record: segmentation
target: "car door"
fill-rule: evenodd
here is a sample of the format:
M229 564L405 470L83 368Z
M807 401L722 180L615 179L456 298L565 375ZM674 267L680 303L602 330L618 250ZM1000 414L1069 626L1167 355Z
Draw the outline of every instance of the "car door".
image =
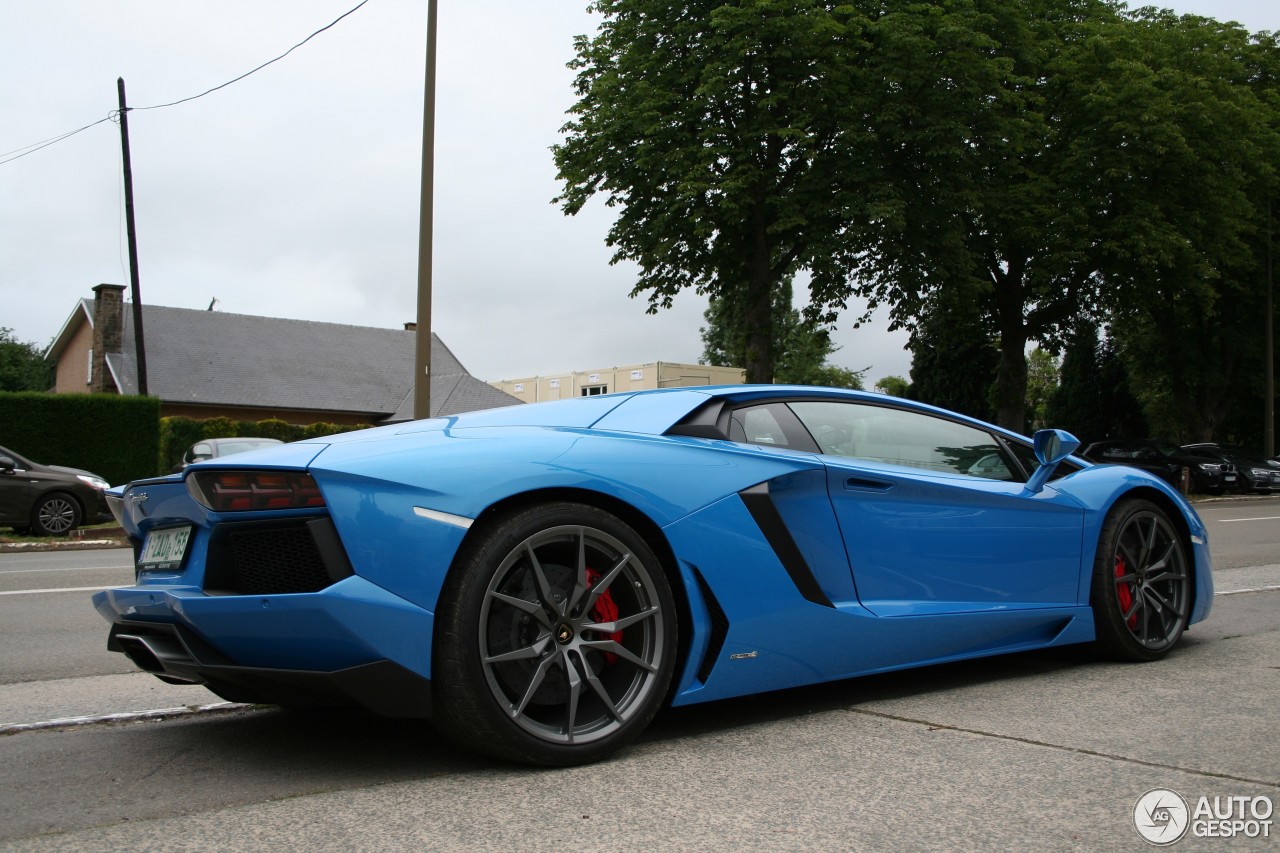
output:
M27 468L27 463L19 458L11 456L16 466L14 472L0 472L0 522L24 526L28 524L34 501L43 488L40 478ZM1 451L0 455L8 455Z
M1035 495L1024 489L1025 472L1001 440L984 430L934 414L894 406L860 402L794 401L787 405L820 446L827 469L828 488L847 551L857 595L863 606L879 616L897 616L1051 608L1076 605L1079 599L1084 509L1049 486Z

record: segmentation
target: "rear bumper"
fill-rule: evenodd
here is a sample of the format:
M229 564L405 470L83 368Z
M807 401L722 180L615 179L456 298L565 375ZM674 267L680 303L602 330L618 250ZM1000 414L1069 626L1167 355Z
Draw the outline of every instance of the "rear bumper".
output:
M383 660L332 671L319 671L237 666L180 624L124 621L112 624L107 649L125 654L141 669L171 683L202 684L226 700L300 707L331 705L357 705L387 717L430 717L431 691L430 681L391 661Z
M265 595L210 595L193 586L146 583L94 593L93 603L111 627L107 648L127 655L141 668L167 681L202 684L230 701L291 705L356 704L387 716L420 717L430 716L430 668L434 615L358 577L350 577L319 592Z

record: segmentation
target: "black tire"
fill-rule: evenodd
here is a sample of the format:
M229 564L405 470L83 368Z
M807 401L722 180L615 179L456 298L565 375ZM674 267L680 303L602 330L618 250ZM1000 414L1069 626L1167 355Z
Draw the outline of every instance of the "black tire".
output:
M553 503L525 508L497 522L461 555L443 589L438 607L432 679L435 725L462 746L508 760L551 766L569 766L601 760L641 734L663 702L674 670L677 645L677 622L671 589L659 558L637 533L611 513L583 504Z
M1181 533L1162 508L1148 500L1132 499L1119 502L1106 517L1099 539L1092 580L1091 601L1095 622L1097 649L1106 656L1122 660L1149 661L1163 657L1177 643L1188 623L1191 599L1192 567Z
M58 536L65 535L78 526L83 518L79 504L74 497L66 493L56 492L41 497L32 509L31 520L32 533L39 536Z

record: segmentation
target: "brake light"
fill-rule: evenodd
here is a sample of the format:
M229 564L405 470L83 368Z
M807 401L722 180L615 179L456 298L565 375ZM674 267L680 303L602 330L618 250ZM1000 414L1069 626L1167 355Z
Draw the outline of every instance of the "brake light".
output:
M311 508L325 506L324 498L311 475L297 472L261 471L202 471L187 477L188 490L194 499L205 507L218 512Z

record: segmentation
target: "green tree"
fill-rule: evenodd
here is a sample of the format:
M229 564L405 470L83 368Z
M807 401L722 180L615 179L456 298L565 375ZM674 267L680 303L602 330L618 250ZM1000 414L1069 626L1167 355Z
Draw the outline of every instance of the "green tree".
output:
M1112 3L1090 0L976 0L915 7L893 3L873 36L869 59L882 69L884 103L870 126L883 176L869 192L884 214L871 220L880 240L866 244L862 282L855 288L890 305L893 322L914 331L928 306L949 291L981 304L1002 353L992 392L998 421L1009 428L1022 428L1026 396L1026 346L1030 341L1056 349L1078 317L1093 306L1158 299L1172 280L1190 287L1208 280L1179 278L1186 269L1212 270L1241 248L1257 217L1249 192L1272 173L1264 108L1247 83L1247 34L1237 28L1147 9L1126 18Z
M865 87L848 55L866 21L851 6L814 0L755 0L751 2L647 0L598 0L589 7L604 17L596 37L575 40L576 96L564 142L552 149L564 188L557 200L568 214L576 214L596 193L621 210L606 239L615 250L614 262L635 261L641 270L631 296L647 295L650 314L667 306L687 287L741 309L747 381L771 381L778 357L773 306L779 290L802 268L812 272L811 293L833 293L845 270L832 267L830 259L844 254L848 219L843 138L859 125L845 120ZM843 308L842 295L812 303L812 318Z
M1059 383L1046 404L1046 418L1048 425L1067 430L1082 440L1085 444L1110 438L1140 438L1149 436L1149 432L1142 407L1131 392L1127 370L1112 339L1100 338L1098 325L1085 321L1076 328L1066 348L1059 371Z
M911 395L913 399L986 420L991 420L992 408L990 400L991 384L999 363L1000 354L982 320L983 314L980 305L962 301L950 304L941 296L935 305L927 306L924 315L918 319L909 347L913 354L911 370Z
M902 377L892 375L884 377L876 382L874 387L876 391L889 395L898 397L907 398L911 395L911 385L909 381Z
M1037 430L1050 426L1048 419L1048 403L1058 386L1059 378L1059 361L1050 353L1036 346L1027 357L1027 398L1026 405L1028 420L1026 431L1029 435Z
M564 188L557 201L572 215L597 194L620 212L607 237L616 261L635 261L641 269L632 296L646 295L654 313L687 287L741 305L748 379L765 382L776 374L773 299L801 270L808 273L807 321L829 327L855 294L888 307L891 325L927 340L914 348L917 359L931 359L923 318L947 314L953 304L972 304L999 357L990 382L995 418L1014 430L1025 426L1028 343L1057 351L1083 315L1133 317L1140 306L1192 288L1209 305L1224 271L1239 266L1260 223L1259 204L1276 189L1277 144L1274 43L1231 25L1146 8L1130 14L1114 0L832 0L599 0L590 7L604 17L597 36L576 41L576 104L554 156Z
M865 371L854 371L829 363L829 357L839 349L831 340L829 331L806 319L792 305L792 289L790 283L785 283L775 289L772 304L771 328L774 339L775 371L770 381L788 384L815 385L861 389ZM704 346L703 363L737 366L745 362L747 336L741 303L725 298L713 298L704 314L707 325L701 329Z
M44 359L42 351L36 344L20 342L15 337L11 329L0 327L0 391L35 391L42 392L50 390L55 382L54 365Z

